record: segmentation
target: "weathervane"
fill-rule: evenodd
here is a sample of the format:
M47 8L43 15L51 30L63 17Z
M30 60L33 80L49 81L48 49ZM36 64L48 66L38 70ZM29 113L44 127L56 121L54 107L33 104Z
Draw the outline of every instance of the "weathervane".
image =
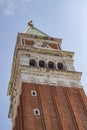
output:
M33 23L32 19L31 21L28 22L28 26L34 26Z

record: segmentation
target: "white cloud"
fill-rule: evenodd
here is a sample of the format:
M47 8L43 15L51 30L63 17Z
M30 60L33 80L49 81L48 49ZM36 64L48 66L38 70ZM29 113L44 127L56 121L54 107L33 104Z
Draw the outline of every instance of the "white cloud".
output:
M15 1L13 0L6 0L6 2L4 12L8 15L14 15L15 7Z
M25 12L28 6L28 3L34 0L0 0L0 8L2 9L2 13L3 12L7 15L15 15L17 13L21 14Z

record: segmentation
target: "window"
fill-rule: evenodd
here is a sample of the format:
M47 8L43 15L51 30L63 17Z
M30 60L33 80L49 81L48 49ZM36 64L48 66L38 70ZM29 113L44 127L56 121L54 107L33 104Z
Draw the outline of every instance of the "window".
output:
M30 59L29 63L31 67L32 66L35 66L35 60L34 59Z
M45 67L45 62L42 60L40 60L39 63L39 67Z
M54 63L51 61L49 61L48 66L50 68L54 68Z
M40 115L40 110L38 109L34 109L34 115Z
M50 39L48 37L44 37L45 41L46 40Z
M34 90L32 90L31 93L32 96L37 96L37 92Z
M57 66L59 70L63 70L63 63L59 62Z

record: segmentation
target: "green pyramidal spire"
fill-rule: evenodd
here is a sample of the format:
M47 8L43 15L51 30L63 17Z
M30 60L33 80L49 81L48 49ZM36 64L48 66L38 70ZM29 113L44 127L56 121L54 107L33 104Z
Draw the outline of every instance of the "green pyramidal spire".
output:
M34 26L32 21L30 21L29 23L28 21L28 26L24 33L33 35L44 36L49 36L35 27Z

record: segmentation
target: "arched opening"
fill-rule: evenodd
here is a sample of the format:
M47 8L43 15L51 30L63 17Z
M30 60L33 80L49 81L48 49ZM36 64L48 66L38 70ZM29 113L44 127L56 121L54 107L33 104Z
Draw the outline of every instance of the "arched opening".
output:
M48 68L53 69L54 67L54 62L50 61L49 60L48 67Z
M59 62L57 65L57 66L59 70L63 70L63 63Z
M34 115L40 115L40 110L38 109L34 109Z
M39 63L39 67L45 67L45 62L42 60L40 60Z
M37 92L34 90L32 90L31 93L32 96L37 96Z
M30 59L29 63L31 67L32 66L35 66L35 60L34 59Z

